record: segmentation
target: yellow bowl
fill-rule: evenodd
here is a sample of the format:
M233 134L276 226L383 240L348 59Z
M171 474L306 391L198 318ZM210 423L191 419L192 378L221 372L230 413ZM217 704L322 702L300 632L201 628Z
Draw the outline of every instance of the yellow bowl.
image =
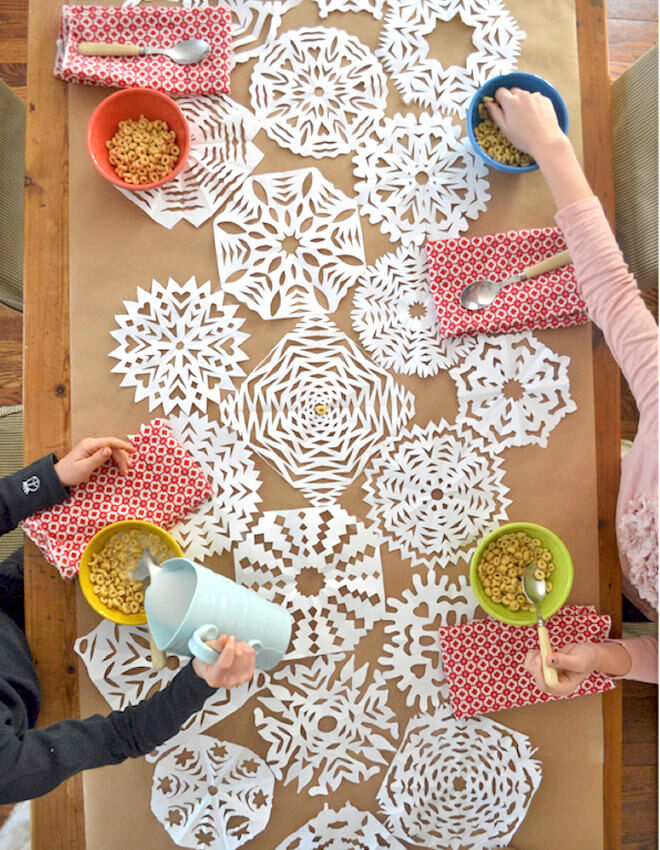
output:
M526 522L513 522L497 528L482 540L473 555L470 565L470 580L472 588L480 605L488 614L505 623L513 625L526 625L537 623L536 611L511 611L503 605L496 603L485 593L478 574L478 566L488 545L506 533L524 532L533 538L541 540L542 545L550 551L555 567L552 577L552 590L548 593L540 607L543 618L547 619L557 612L566 601L573 585L573 563L569 552L565 545L553 532L542 526Z
M143 624L147 622L146 614L142 612L137 614L125 614L107 606L97 597L93 591L89 576L90 572L89 563L91 556L101 551L111 537L120 532L135 530L152 533L162 539L172 553L173 557L183 557L184 553L178 543L168 532L156 525L148 522L137 520L127 520L114 523L97 532L87 545L82 556L78 576L82 592L89 605L98 613L105 618L120 624L133 625Z

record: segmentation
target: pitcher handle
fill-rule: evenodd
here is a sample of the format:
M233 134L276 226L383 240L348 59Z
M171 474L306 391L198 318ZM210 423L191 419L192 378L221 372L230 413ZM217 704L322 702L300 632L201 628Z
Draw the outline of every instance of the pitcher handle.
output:
M213 624L206 624L197 628L189 640L188 647L192 655L198 658L205 663L210 665L216 662L219 657L219 653L207 645L204 641L216 639L220 634L220 630ZM261 641L255 640L249 640L249 645L253 647L257 654L263 647Z

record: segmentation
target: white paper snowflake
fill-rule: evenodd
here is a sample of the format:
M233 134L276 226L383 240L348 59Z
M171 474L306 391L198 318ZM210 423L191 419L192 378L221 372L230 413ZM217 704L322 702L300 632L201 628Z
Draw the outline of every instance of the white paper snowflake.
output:
M371 456L397 435L414 413L414 398L386 372L368 360L351 340L322 314L301 321L267 356L242 384L238 393L223 404L223 417L266 462L317 506L334 505L343 491L360 473Z
M274 673L269 689L271 696L261 695L254 713L256 729L269 746L266 759L277 778L282 778L285 785L296 779L298 791L306 787L310 795L326 794L337 789L344 779L354 783L362 782L381 771L395 747L392 742L398 735L398 723L387 703L387 690L378 671L374 675L374 681L367 685L368 665L355 669L352 657L339 669L336 665L346 656L336 655L316 658L309 667L296 663ZM274 684L278 679L284 684Z
M438 630L441 625L464 623L473 620L479 605L466 577L460 576L452 582L447 575L439 577L429 570L424 578L417 574L412 577L413 588L404 590L400 599L388 597L385 632L389 640L383 644L383 653L377 663L386 680L395 680L399 690L405 693L407 707L415 706L423 711L439 705L442 697L447 699L448 693L441 657Z
M465 116L471 99L478 88L491 77L514 70L525 34L500 0L399 0L389 5L376 54L392 77L404 100L408 103L415 102L427 109L452 112L461 118ZM463 24L474 29L472 43L475 49L467 58L465 66L453 64L444 67L441 60L430 55L428 37L436 28L458 16Z
M367 138L353 159L358 205L373 225L379 223L381 230L393 241L399 240L405 245L420 245L429 239L457 236L469 226L468 219L476 219L486 208L486 201L490 198L487 167L474 152L467 138L459 139L461 128L452 124L450 118L423 113L419 118L411 114L386 119L377 130L378 138Z
M546 447L549 435L563 417L577 409L575 402L571 399L568 372L570 357L557 354L527 332L491 338L482 335L477 338L475 346L461 364L449 371L456 384L459 409L456 421L469 426L502 449L507 447L534 444Z
M371 507L369 518L378 522L387 537L391 549L397 549L415 565L424 565L429 569L448 566L460 558L468 560L473 550L484 535L507 519L506 510L511 501L505 496L509 489L502 484L504 473L503 462L481 438L441 420L439 424L431 423L425 428L415 426L402 434L401 439L385 448L382 454L374 459L366 471L365 500Z
M274 786L274 776L261 758L250 750L232 743L204 736L199 736L172 750L156 764L152 781L151 808L174 842L183 847L213 850L234 850L264 830L269 822Z
M316 168L250 178L213 223L219 275L222 287L265 319L301 317L311 312L325 311L334 312L347 291L356 281L364 267L364 250L359 216L355 202L329 183Z
M429 289L427 256L424 248L413 247L403 248L379 258L373 266L367 268L354 292L352 322L363 346L384 369L392 369L404 374L430 377L454 364L465 349L465 338L445 340L440 336L436 307Z
M387 98L386 77L379 63L369 49L354 36L342 30L326 28L305 28L287 32L277 40L254 67L250 89L252 108L269 136L281 146L300 156L333 157L355 150L383 117Z
M323 18L327 17L329 13L336 11L343 12L356 12L365 11L370 13L377 19L381 19L383 15L383 6L387 0L315 0L319 9L319 16Z
M362 811L347 803L338 811L329 809L327 802L322 810L302 827L282 841L274 850L349 850L407 850L396 838L388 834L382 825L371 813Z
M432 716L420 716L410 721L400 748L395 755L377 797L381 810L387 817L386 826L394 835L416 847L452 850L492 850L508 845L523 819L541 780L541 763L531 758L534 752L528 737L484 717L461 720L454 718L448 707L442 707Z
M285 608L294 618L292 637L287 659L351 649L385 613L384 592L380 554L380 535L339 507L268 512L263 515L246 538L234 551L236 581L251 588L267 599Z
M239 348L249 335L238 330L245 320L236 317L237 306L224 305L222 291L212 292L208 281L200 286L193 277L182 285L170 278L165 287L153 279L151 292L138 287L138 301L124 301L126 314L114 316L120 330L111 331L111 336L120 344L109 354L119 362L110 371L124 374L120 386L135 386L135 402L147 399L150 412L160 404L167 414L177 408L188 415L194 407L205 413L208 402L220 403L220 390L234 390L232 378L246 374L238 364L248 358Z

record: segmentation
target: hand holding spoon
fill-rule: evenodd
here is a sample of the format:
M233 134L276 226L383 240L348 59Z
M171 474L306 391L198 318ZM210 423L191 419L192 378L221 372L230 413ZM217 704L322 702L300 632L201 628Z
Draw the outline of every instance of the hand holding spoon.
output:
M557 671L548 665L546 658L552 651L546 626L541 614L540 607L546 595L545 579L542 572L536 563L532 562L525 567L522 577L522 587L524 595L535 608L538 619L538 633L543 677L546 684L549 688L555 688L558 684L558 678Z
M201 39L190 39L181 41L170 47L164 47L142 46L134 44L126 44L95 42L81 42L77 44L78 54L89 56L148 56L157 54L166 56L176 63L184 65L200 62L207 58L211 50L211 46L205 41Z

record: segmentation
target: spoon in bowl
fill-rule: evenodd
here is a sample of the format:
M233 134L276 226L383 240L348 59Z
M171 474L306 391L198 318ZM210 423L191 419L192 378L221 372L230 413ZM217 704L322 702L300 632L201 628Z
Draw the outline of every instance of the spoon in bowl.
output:
M170 47L164 47L142 46L134 44L126 44L95 42L80 42L77 46L78 53L87 56L137 56L164 55L176 63L183 65L198 63L207 58L211 50L209 43L201 39L188 39L179 42Z
M552 652L547 629L540 610L540 606L546 597L546 588L544 574L535 562L531 562L525 568L522 575L522 587L524 595L535 608L538 619L538 634L541 658L543 678L548 687L553 688L558 685L558 672L547 664L547 656Z

